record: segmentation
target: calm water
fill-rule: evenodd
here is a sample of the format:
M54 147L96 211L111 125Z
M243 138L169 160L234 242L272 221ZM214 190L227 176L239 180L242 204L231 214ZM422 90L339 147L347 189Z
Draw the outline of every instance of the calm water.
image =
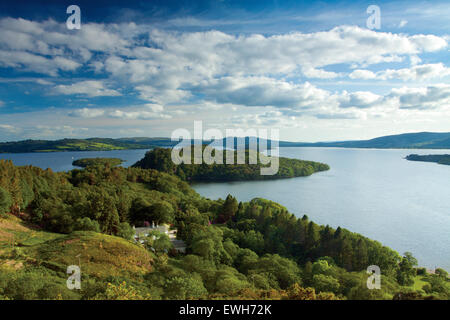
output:
M401 253L411 251L418 259L420 265L432 268L439 266L450 271L450 166L403 160L405 156L411 153L423 154L440 153L448 153L448 150L399 150L312 148L281 148L280 152L282 156L325 162L331 166L331 170L306 177L268 181L219 183L205 183L192 185L203 196L213 199L224 198L230 193L242 201L248 201L256 197L263 197L282 204L299 217L306 214L315 222L335 227L340 226L379 241ZM0 159L11 159L17 165L26 165L30 164L44 168L49 167L55 171L65 171L73 169L72 161L80 158L109 157L117 157L126 161L123 166L130 166L143 157L147 150L121 150L117 151L87 152L30 153L24 154L0 154Z
M268 181L217 183L203 183L193 185L194 189L202 195L212 199L223 198L229 193L244 202L256 197L261 197L275 201L287 207L289 211L300 217L305 213L315 222L335 227L340 226L379 241L401 253L411 251L418 259L420 265L432 268L439 266L450 271L450 166L403 160L405 156L411 153L423 154L448 153L448 150L395 150L320 148L281 148L280 155L288 157L325 162L331 166L331 170L306 177Z
M72 162L77 159L86 158L106 157L111 158L119 158L125 161L122 166L127 167L132 165L139 160L143 158L147 150L143 149L139 149L137 150L125 150L103 151L89 151L67 152L36 153L0 154L0 159L7 159L12 160L14 164L19 166L26 165L32 165L43 168L43 169L50 168L54 171L67 171L76 168L80 169L81 168L72 166Z

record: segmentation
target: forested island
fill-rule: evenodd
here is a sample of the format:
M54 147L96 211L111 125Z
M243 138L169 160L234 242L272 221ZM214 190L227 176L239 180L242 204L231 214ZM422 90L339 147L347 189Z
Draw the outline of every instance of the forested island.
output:
M438 155L427 155L409 154L405 159L412 161L413 161L434 162L440 164L446 165L450 165L450 154Z
M132 166L147 169L155 169L159 171L174 174L186 181L239 181L276 179L308 176L316 172L329 170L329 166L323 163L293 159L283 157L277 158L279 162L279 167L277 173L273 175L261 175L260 168L269 166L261 163L261 157L265 156L254 151L245 149L245 164L226 164L226 153L223 152L222 164L208 164L201 160L201 164L194 164L194 149L191 150L191 164L182 163L178 165L174 164L171 158L171 153L172 149L166 148L156 148L147 152L144 158ZM252 154L257 159L256 164L250 164L249 158ZM234 163L237 163L237 157L238 151L233 152ZM204 144L203 151L206 148Z
M17 167L10 161L0 160L0 299L294 299L303 300L326 299L450 299L450 289L446 271L437 268L436 274L427 274L423 268L415 268L417 261L409 252L402 255L378 242L339 227L336 229L314 223L306 215L299 218L277 203L258 198L248 202L239 202L230 195L225 199L211 200L202 197L176 175L152 169L114 167L108 163L57 173L30 166ZM175 251L166 235L154 233L140 243L133 240L135 232L132 226L141 227L152 223L161 224L166 223L177 230L177 237L187 245L185 254ZM69 290L66 285L67 277L67 266L80 263L83 269L81 290ZM382 269L381 290L368 290L366 267L376 265Z
M125 162L121 159L117 158L84 158L82 159L78 159L72 162L72 165L78 167L85 168L89 166L108 165L111 167L117 166Z

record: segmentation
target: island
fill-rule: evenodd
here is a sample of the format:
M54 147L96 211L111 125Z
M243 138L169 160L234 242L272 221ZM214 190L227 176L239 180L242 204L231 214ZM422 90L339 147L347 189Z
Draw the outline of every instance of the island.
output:
M114 167L119 165L123 163L125 161L124 160L117 158L81 158L83 159L78 159L72 162L72 165L75 166L85 168L89 166L91 166L104 165L102 166L109 165L110 167Z
M432 155L427 155L409 154L405 159L412 161L413 161L434 162L440 164L446 165L450 165L450 154L436 155L438 154Z
M276 174L272 175L261 175L260 169L270 165L263 165L260 160L265 156L258 153L257 164L250 164L249 158L252 151L245 150L245 164L226 164L225 153L223 151L223 164L207 164L202 161L201 164L194 164L194 151L191 152L191 164L187 164L183 163L178 165L174 164L171 158L171 153L172 149L166 148L156 148L147 152L144 158L132 166L145 169L154 169L163 172L174 174L186 181L237 181L262 180L286 178L308 176L317 172L329 170L329 166L323 163L282 157L277 158L279 162L279 168ZM234 159L237 159L237 151L234 151Z

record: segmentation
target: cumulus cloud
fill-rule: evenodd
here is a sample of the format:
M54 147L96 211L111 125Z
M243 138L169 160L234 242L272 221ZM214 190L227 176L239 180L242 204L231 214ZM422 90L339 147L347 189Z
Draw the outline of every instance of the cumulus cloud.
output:
M81 108L83 109L79 109L69 112L69 116L75 117L88 118L93 118L98 117L104 115L105 111L101 109L97 109Z
M86 128L73 127L69 125L54 126L44 125L38 125L33 129L34 135L38 134L39 136L48 137L60 136L64 137L71 136L75 136L84 133L90 129Z
M440 78L445 77L450 75L450 68L446 67L443 63L437 63L431 64L414 65L409 68L394 69L390 69L379 71L375 73L369 70L360 70L362 69L355 70L348 75L352 79L365 79L363 80L372 79L388 80L391 79L399 79L404 81L419 80L425 80L435 78Z
M250 106L273 106L283 108L290 108L307 107L313 104L324 100L330 94L326 91L318 88L308 82L301 84L297 84L293 83L266 77L225 77L208 82L194 89L197 90L207 97L214 99L219 103L229 103Z
M91 80L86 80L88 81L83 81L69 85L57 85L54 89L54 93L57 93L67 95L79 94L89 96L87 97L110 96L119 96L122 94L116 90L112 89L108 89L104 87L103 81Z
M362 79L366 80L368 79L372 79L376 78L376 74L373 72L369 70L356 69L358 70L354 70L351 74L350 72L349 77L352 79Z
M115 118L136 120L141 120L162 119L170 119L171 117L170 115L149 111L144 110L132 111L114 110L108 114L110 117Z
M303 73L306 77L310 78L329 79L335 78L341 75L338 74L338 73L327 71L321 69L309 68L305 68L303 69Z
M382 100L382 97L371 92L367 91L360 91L349 93L348 94L345 90L339 98L339 106L342 108L348 108L352 107L357 108L369 108L373 106Z
M21 132L21 129L17 127L7 124L0 124L0 131L4 131L3 132L12 134Z
M401 20L398 26L399 28L403 28L408 22L407 20Z
M410 68L396 69L389 69L378 73L377 77L382 80L393 79L400 79L405 81L412 80L421 80L433 78L439 78L444 77L450 75L450 68L448 68L442 63L437 63L435 64L431 64L415 65Z
M163 119L169 119L172 117L170 115L163 112L164 110L163 106L156 104L146 104L141 107L132 107L131 110L111 109L87 108L83 108L74 110L69 112L68 115L72 117L87 118L95 118L105 116L105 117L114 118L133 120L140 120Z
M425 87L413 88L405 87L392 89L392 92L387 97L387 99L394 99L398 104L399 108L404 109L416 109L420 110L427 109L433 109L450 107L450 85L446 84L438 84Z
M64 72L94 71L107 80L89 80L53 86L52 94L81 95L86 97L119 96L127 90L118 90L119 86L129 88L136 97L151 103L145 106L110 109L83 108L69 112L70 116L85 118L108 117L133 120L144 119L170 119L171 113L162 106L185 103L207 109L217 109L224 105L272 108L278 110L258 115L253 121L268 122L281 116L312 115L322 119L337 118L346 119L361 118L367 110L385 106L400 108L434 107L447 103L445 87L435 86L418 89L397 89L383 96L366 91L346 92L329 92L308 81L301 82L298 78L329 79L346 76L333 70L333 66L343 64L356 69L347 76L351 79L399 79L406 81L431 79L449 75L449 69L442 63L420 64L419 54L447 50L448 38L423 34L409 35L375 31L354 26L340 26L326 31L303 33L234 35L219 31L179 32L160 30L145 25L85 23L80 31L70 33L64 24L51 20L34 22L23 19L1 18L0 23L0 67L9 67L19 71L47 74L51 81L42 84L58 83L58 76ZM408 57L412 64L410 68L388 69L376 72L368 69L374 64L404 61Z

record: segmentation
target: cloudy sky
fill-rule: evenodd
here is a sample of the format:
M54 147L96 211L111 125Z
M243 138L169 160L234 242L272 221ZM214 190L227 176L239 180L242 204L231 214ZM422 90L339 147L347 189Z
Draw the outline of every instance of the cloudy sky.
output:
M383 135L422 131L450 131L450 3L446 1L346 1L315 2L263 0L157 1L94 1L26 1L16 0L0 3L0 141L6 141L32 138L168 136L177 128L193 129L193 120L202 120L204 128L279 128L281 140L302 141L322 141L370 138ZM81 10L81 29L67 29L67 6L77 4ZM366 22L370 15L366 10L372 3L380 8L381 24L379 29L369 29Z

